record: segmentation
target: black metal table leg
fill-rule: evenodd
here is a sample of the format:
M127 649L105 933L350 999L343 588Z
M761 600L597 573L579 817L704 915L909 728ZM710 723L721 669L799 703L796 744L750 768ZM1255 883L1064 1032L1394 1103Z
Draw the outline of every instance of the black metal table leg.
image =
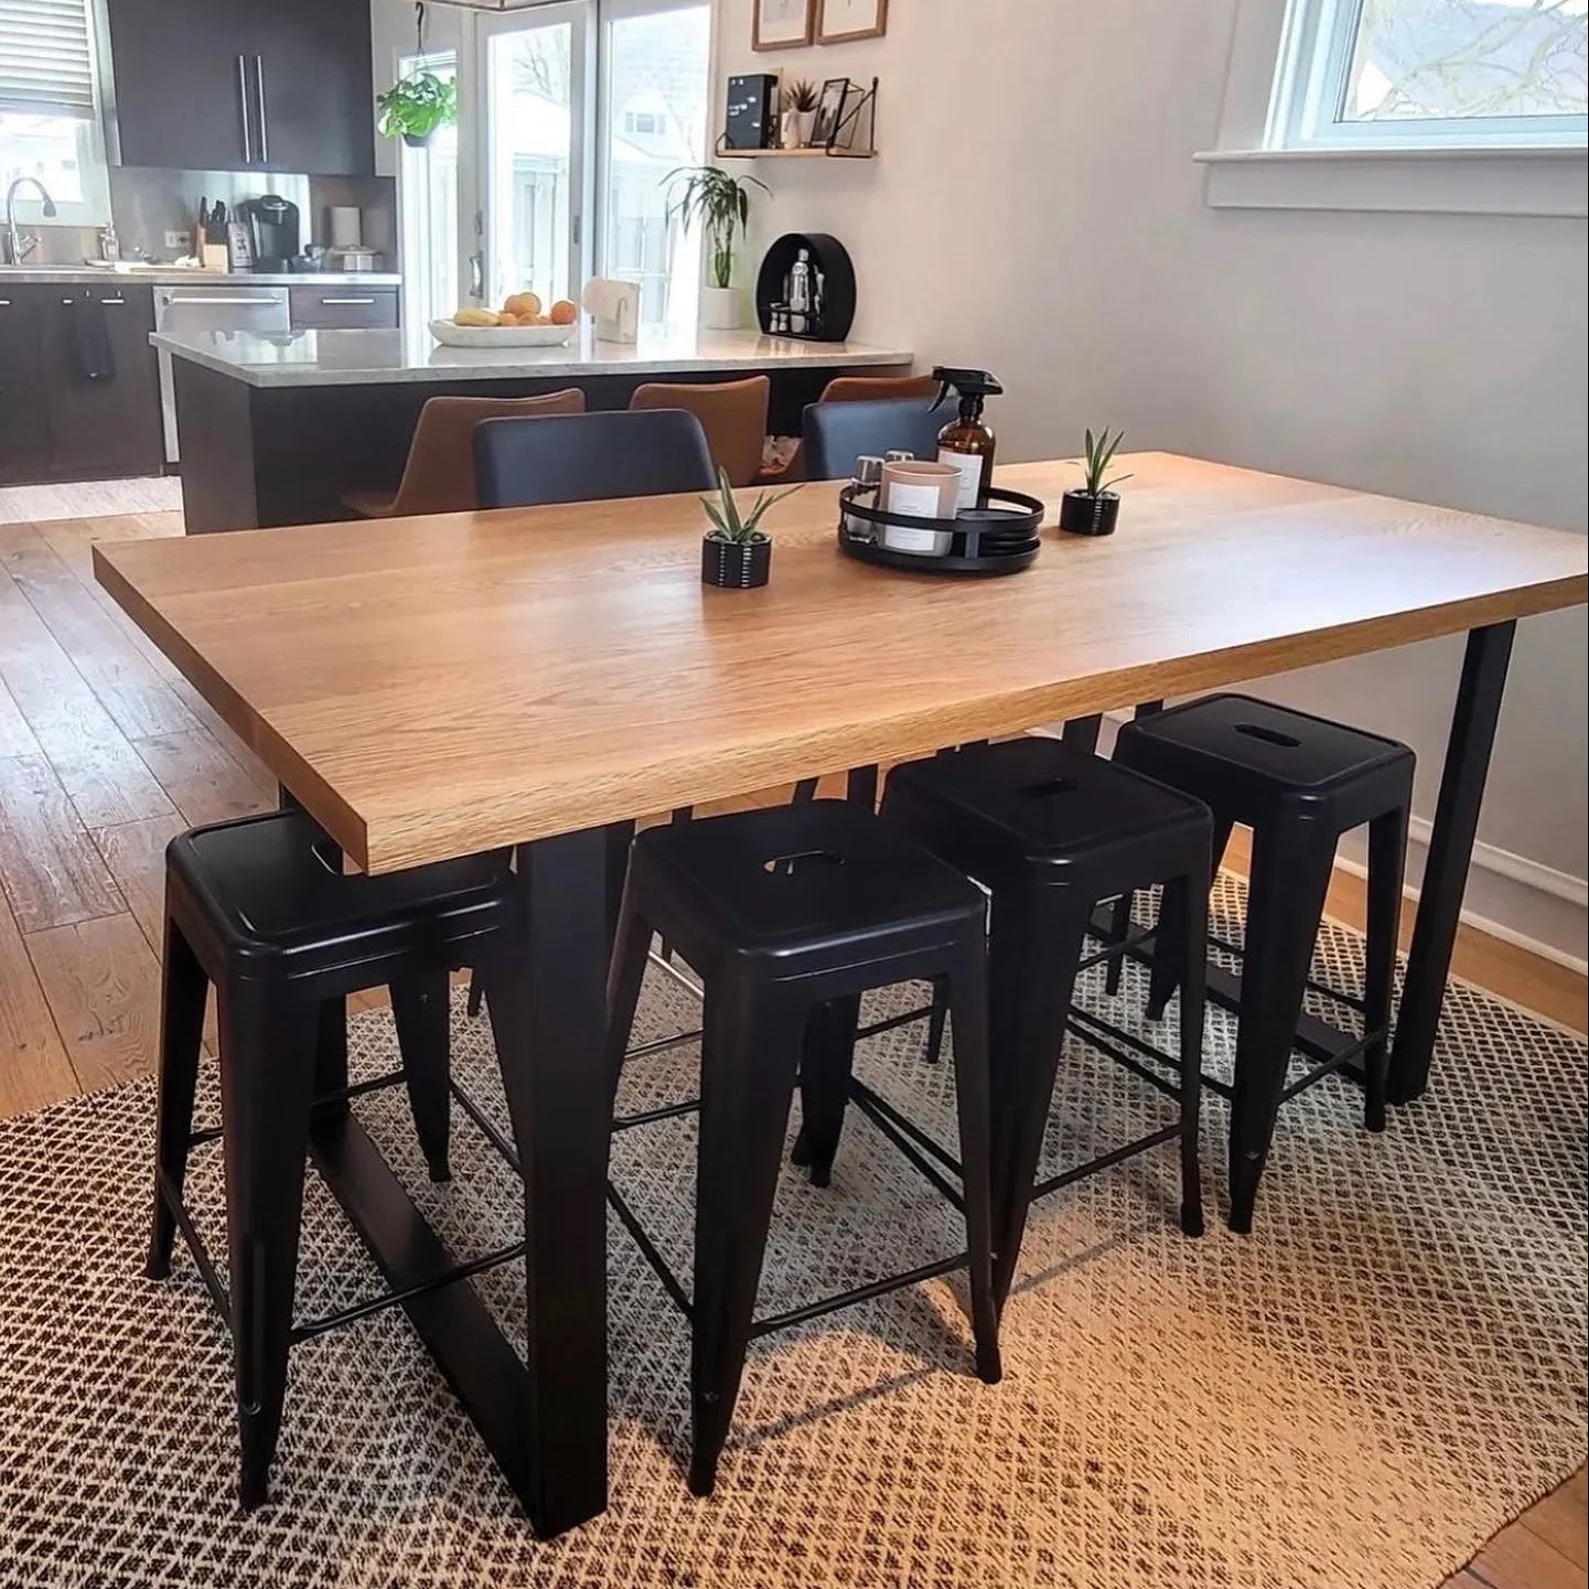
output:
M1468 640L1422 884L1399 1015L1390 1058L1389 1099L1403 1104L1425 1092L1454 945L1516 626L1510 621L1471 630Z
M539 1536L553 1536L598 1515L606 1506L606 1187L609 1137L604 1063L605 989L611 930L609 873L621 849L611 829L594 829L520 846L515 855L514 922L506 943L486 964L486 996L524 1181L526 1218L528 1400L533 1411L528 1474L511 1475Z

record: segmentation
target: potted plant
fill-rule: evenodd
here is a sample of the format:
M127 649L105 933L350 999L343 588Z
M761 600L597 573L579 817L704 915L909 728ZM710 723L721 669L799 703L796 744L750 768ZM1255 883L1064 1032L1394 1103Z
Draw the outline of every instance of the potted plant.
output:
M1085 485L1064 492L1060 507L1059 528L1072 533L1099 536L1111 534L1115 530L1120 498L1113 488L1132 477L1128 474L1108 477L1108 469L1123 440L1123 429L1112 436L1106 426L1096 437L1090 427L1085 433Z
M455 123L458 111L456 83L441 78L427 70L419 70L401 79L376 97L379 111L378 130L384 137L399 137L410 147L421 148L427 146L437 129Z
M724 589L749 589L769 583L772 540L759 526L768 509L800 488L796 486L777 493L761 492L748 516L741 517L728 472L718 468L719 494L716 501L702 497L701 502L715 527L703 537L701 571L702 583Z
M741 293L732 285L735 238L747 225L749 204L747 184L753 184L767 193L766 185L753 178L733 178L717 167L702 167L677 169L664 179L671 191L682 185L682 190L667 208L669 222L678 214L687 230L699 220L706 233L711 284L702 290L701 325L711 329L737 329L742 321Z
M780 87L780 144L785 149L807 148L811 143L819 101L818 91L813 83L804 79L795 79Z

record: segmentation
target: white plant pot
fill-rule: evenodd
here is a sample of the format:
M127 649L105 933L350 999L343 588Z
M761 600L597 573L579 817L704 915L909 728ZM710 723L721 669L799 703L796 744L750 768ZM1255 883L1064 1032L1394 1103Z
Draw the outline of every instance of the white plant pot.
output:
M800 111L794 113L797 119L798 132L797 147L809 147L812 142L816 119L816 111Z
M723 330L739 329L742 324L743 312L743 296L739 288L718 288L709 286L702 289L700 307L700 324L704 329Z
M785 111L780 114L780 147L787 150L803 147L804 141L801 124L802 113L795 111Z

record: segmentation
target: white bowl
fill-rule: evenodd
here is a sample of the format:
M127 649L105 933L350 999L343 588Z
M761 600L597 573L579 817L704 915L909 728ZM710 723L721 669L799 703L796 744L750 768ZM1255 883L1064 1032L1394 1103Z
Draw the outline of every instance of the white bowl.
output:
M545 346L565 346L571 341L577 329L576 325L524 326L460 326L450 320L438 319L430 322L431 335L442 345L461 348L483 348Z

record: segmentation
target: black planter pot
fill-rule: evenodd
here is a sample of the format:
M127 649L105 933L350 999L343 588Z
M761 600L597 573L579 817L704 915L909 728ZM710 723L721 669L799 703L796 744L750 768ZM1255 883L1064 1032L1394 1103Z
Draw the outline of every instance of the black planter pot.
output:
M1113 533L1116 527L1120 501L1117 493L1105 492L1095 496L1079 488L1066 491L1061 500L1058 528L1071 533L1094 536L1105 536Z
M746 589L764 586L769 582L772 540L764 535L748 541L733 542L707 535L702 542L701 577L704 584L724 589Z
M403 143L407 146L414 149L422 149L430 147L434 134L419 134L405 133L401 135Z

